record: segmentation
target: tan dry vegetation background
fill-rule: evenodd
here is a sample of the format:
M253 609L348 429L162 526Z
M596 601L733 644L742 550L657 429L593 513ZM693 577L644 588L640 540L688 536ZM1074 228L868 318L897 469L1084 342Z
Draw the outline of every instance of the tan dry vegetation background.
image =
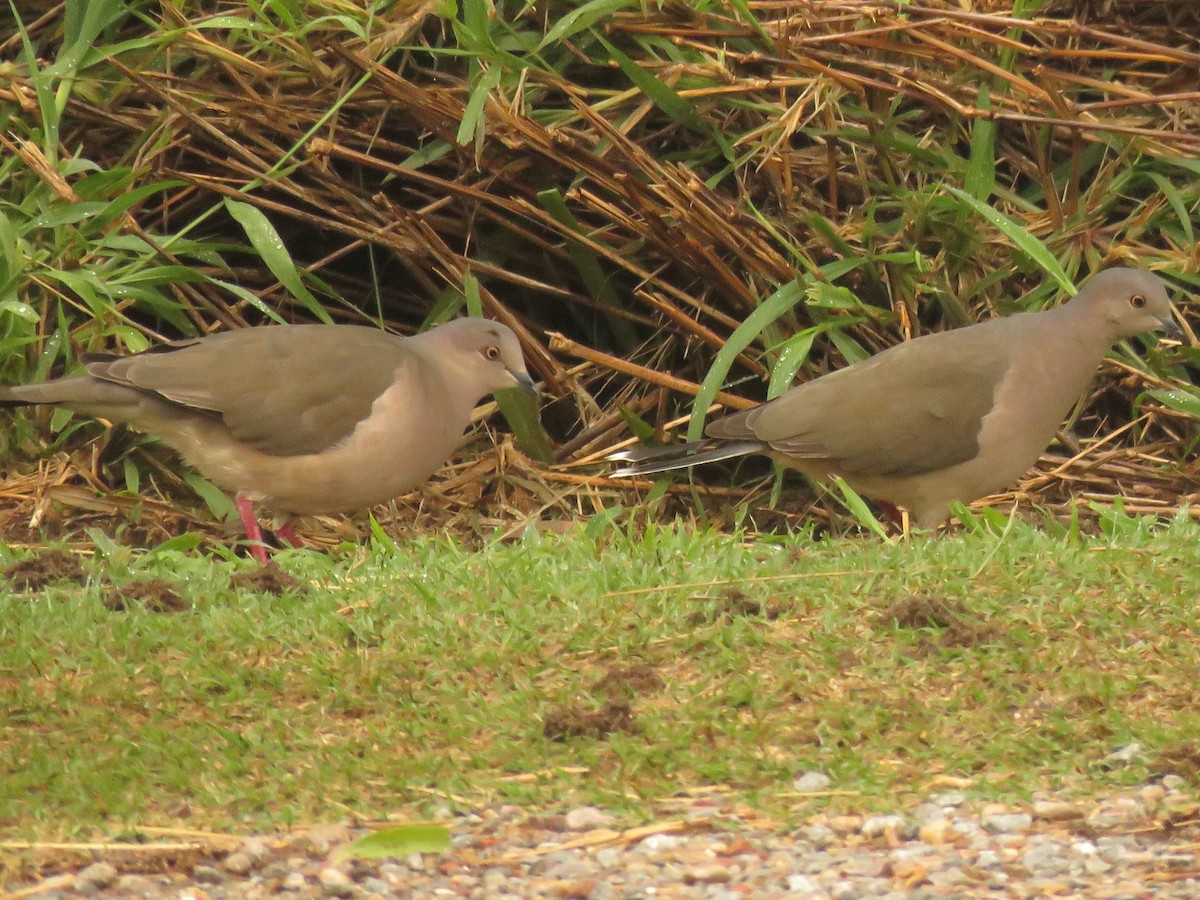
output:
M508 442L498 456L465 456L441 483L401 503L398 522L484 533L532 518L568 519L637 500L647 484L609 481L591 462L628 440L631 415L651 426L684 421L715 360L705 395L735 405L766 396L768 378L812 377L912 335L1059 299L1046 258L1075 278L1112 263L1158 269L1182 299L1198 281L1194 234L1200 170L1200 14L1192 2L758 2L649 6L620 2L491 5L471 0L454 9L440 4L295 4L292 22L240 3L141 3L103 22L66 93L61 88L81 5L49 5L0 44L9 190L42 196L46 208L90 201L76 189L94 165L126 193L160 185L77 242L31 225L24 239L45 251L15 277L18 295L36 311L22 356L60 364L75 350L129 341L124 329L162 336L260 322L267 307L289 322L311 318L318 299L297 298L226 199L257 207L334 320L380 319L410 330L467 302L515 328L548 395L544 419L559 467L543 472ZM1053 447L1015 494L1083 514L1122 495L1129 511L1167 513L1194 499L1194 350L1117 354L1074 426L1083 448ZM8 481L9 522L69 530L122 516L126 500L95 500L94 486L122 487L122 470L75 439L37 471ZM157 266L188 275L154 284L158 299L106 291L104 272L136 240ZM145 542L204 522L148 498L137 534ZM761 527L829 518L829 504L800 486ZM166 498L190 495L154 457L138 464ZM728 472L706 470L716 515L744 491L726 489ZM64 98L56 133L47 126L47 89ZM63 272L98 272L94 298ZM30 439L9 454L39 452Z

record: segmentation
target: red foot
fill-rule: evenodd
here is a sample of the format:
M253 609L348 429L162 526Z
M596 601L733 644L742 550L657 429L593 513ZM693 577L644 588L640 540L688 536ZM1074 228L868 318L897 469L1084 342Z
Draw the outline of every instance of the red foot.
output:
M250 544L251 555L261 564L266 564L268 560L267 549L263 542L263 535L261 527L255 515L253 502L239 493L235 499L235 504L247 538Z
M288 521L279 527L275 529L275 535L287 542L291 547L298 548L304 546L296 533L295 528L292 522Z

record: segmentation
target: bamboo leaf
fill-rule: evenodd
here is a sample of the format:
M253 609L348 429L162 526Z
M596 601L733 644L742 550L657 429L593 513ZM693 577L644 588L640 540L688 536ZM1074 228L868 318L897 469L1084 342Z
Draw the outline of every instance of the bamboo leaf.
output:
M1169 408L1186 414L1200 420L1200 396L1194 393L1182 390L1151 390L1146 392L1147 395L1157 400Z
M773 399L779 396L791 386L796 374L807 360L815 337L822 330L821 325L803 330L785 341L780 351L776 362L771 371L767 394L768 399Z
M376 831L338 848L331 855L331 861L336 864L348 859L387 858L400 858L416 853L444 853L452 849L449 829L439 825L405 825Z
M523 451L532 458L544 464L551 464L554 460L554 453L540 420L540 399L527 391L520 388L495 392L494 397L502 413L512 429L515 439Z
M717 145L725 159L732 161L736 158L733 149L723 134L701 117L692 104L659 78L623 53L597 33L593 32L598 41L604 46L622 71L637 88L660 109L669 116L691 130L708 137Z
M194 472L183 471L180 476L206 505L213 517L219 520L228 520L235 519L238 515L236 506L226 493L211 482Z
M580 242L572 240L567 236L567 251L589 293L601 306L625 312L626 308L613 287L609 275L591 250ZM574 233L581 235L585 232L568 207L561 192L555 188L537 193L538 200L554 219ZM636 346L638 339L637 332L623 314L604 318L613 333L624 347L629 348Z
M761 303L732 334L716 355L712 365L703 380L695 400L687 434L689 441L699 440L703 435L706 413L725 380L734 361L759 335L804 298L805 292L800 281L792 281L783 285Z
M1074 295L1076 290L1072 282L1048 248L1022 226L979 199L964 191L951 185L946 185L946 189L957 198L968 204L983 218L995 227L1036 263L1070 295Z
M233 283L218 278L209 278L209 282L235 295L264 315L272 319L278 324L285 324L285 320L273 309L266 304L253 292Z
M287 250L281 237L263 212L251 204L226 198L224 205L246 234L251 244L275 277L306 309L323 322L333 323L324 307L303 283L299 271Z
M888 534L885 528L871 512L869 507L862 497L841 478L836 476L831 479L841 496L841 502L859 524L883 540L891 543L893 539Z

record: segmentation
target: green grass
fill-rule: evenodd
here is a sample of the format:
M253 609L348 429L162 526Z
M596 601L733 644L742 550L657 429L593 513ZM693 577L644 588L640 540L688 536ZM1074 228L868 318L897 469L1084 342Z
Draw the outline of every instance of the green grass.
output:
M979 793L1016 798L1045 785L1096 793L1146 776L1145 765L1110 771L1096 764L1116 745L1137 739L1150 755L1189 743L1198 727L1196 599L1200 592L1200 529L1185 521L1159 527L1115 516L1106 536L1090 538L1022 525L894 544L868 539L739 539L672 528L568 538L536 537L474 551L438 539L332 557L298 550L279 555L283 566L307 583L304 592L273 596L231 589L230 575L249 566L169 551L92 562L89 582L0 597L0 831L10 836L71 837L175 823L186 804L189 826L242 829L361 815L371 817L506 801L554 809L595 802L635 820L652 814L656 800L700 786L721 784L783 821L808 815L822 804L888 809L903 806L939 773L970 778ZM543 737L544 716L565 707L598 710L609 696L595 685L614 665L652 666L664 683L610 696L630 701L639 731L556 741ZM184 613L112 612L102 603L110 584L155 576L168 578L193 605ZM950 608L950 628L898 626L879 613L908 598ZM809 769L825 770L848 796L810 799L789 794L791 776Z

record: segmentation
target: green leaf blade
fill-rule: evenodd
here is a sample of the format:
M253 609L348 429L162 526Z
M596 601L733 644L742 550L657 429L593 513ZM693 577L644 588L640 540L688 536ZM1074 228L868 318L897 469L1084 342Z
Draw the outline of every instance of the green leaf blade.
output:
M335 850L331 857L337 864L347 859L398 858L417 853L445 853L452 849L449 829L439 825L421 825L413 824L375 831Z

